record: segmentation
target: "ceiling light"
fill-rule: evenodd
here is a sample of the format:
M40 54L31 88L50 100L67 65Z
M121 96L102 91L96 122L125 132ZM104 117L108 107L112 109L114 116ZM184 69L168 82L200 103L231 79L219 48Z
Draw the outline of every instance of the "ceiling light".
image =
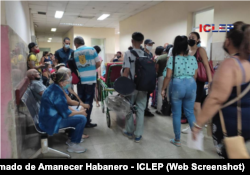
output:
M107 18L107 17L111 15L109 14L104 14L100 16L97 20L103 20Z
M55 18L62 18L64 12L62 11L56 11L55 16Z
M59 24L64 25L77 26L83 26L83 24L79 24L67 23L61 23Z
M52 38L48 38L48 40L52 40Z
M56 31L56 28L51 28L51 31L54 32Z
M51 40L46 41L49 42L51 42Z
M117 32L117 34L120 34L120 32Z

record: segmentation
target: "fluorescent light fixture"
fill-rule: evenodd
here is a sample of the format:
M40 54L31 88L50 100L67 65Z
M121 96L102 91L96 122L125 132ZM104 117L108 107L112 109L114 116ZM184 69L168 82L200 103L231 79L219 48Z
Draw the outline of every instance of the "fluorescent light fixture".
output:
M49 42L51 42L51 40L46 41Z
M116 32L119 34L120 34L120 32Z
M51 31L54 32L56 31L56 28L51 28Z
M60 23L60 25L64 25L77 26L83 26L83 24L79 24L67 23Z
M107 18L107 17L111 15L109 14L104 14L100 16L97 20L103 20Z
M52 38L48 38L48 40L52 40Z
M62 18L62 17L64 13L63 11L56 11L55 16L55 18Z

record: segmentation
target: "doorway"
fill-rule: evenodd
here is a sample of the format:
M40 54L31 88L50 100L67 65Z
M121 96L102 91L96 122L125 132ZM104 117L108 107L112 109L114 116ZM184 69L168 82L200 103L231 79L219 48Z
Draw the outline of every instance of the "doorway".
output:
M213 24L214 22L214 9L212 8L204 10L197 12L196 11L193 15L193 26L192 31L198 32L200 36L201 46L202 47L206 50L208 58L210 59L211 53L211 47L213 39L213 37L212 32L199 32L199 25L202 24L202 25L209 24Z
M107 62L105 55L105 39L92 38L91 41L91 45L92 47L96 45L100 47L101 49L101 53L100 51L99 55L105 63L106 62Z

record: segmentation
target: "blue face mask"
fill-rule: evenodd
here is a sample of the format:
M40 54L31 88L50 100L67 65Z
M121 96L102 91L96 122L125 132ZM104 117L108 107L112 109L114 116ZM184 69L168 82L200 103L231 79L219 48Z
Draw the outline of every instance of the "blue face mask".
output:
M70 47L70 45L66 44L63 46L67 49L71 48Z
M63 86L63 90L64 88L65 90L69 88L71 85L72 84L68 84L65 86Z
M197 47L201 47L201 46L200 42L197 46Z

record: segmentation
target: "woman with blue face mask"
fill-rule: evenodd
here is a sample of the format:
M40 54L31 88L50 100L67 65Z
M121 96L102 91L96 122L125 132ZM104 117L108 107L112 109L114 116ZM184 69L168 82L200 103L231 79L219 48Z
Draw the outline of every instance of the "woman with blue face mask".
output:
M83 132L87 121L86 116L86 110L83 108L79 110L75 110L68 106L66 97L65 97L63 89L67 87L70 82L70 78L67 73L57 72L52 75L52 80L53 78L54 83L49 86L44 92L41 101L40 109L39 114L39 127L49 135L52 135L58 133L59 129L69 127L73 127L76 129L71 130L69 134L69 138L66 144L68 145L67 152L82 153L87 150L79 144L83 142L82 137Z

